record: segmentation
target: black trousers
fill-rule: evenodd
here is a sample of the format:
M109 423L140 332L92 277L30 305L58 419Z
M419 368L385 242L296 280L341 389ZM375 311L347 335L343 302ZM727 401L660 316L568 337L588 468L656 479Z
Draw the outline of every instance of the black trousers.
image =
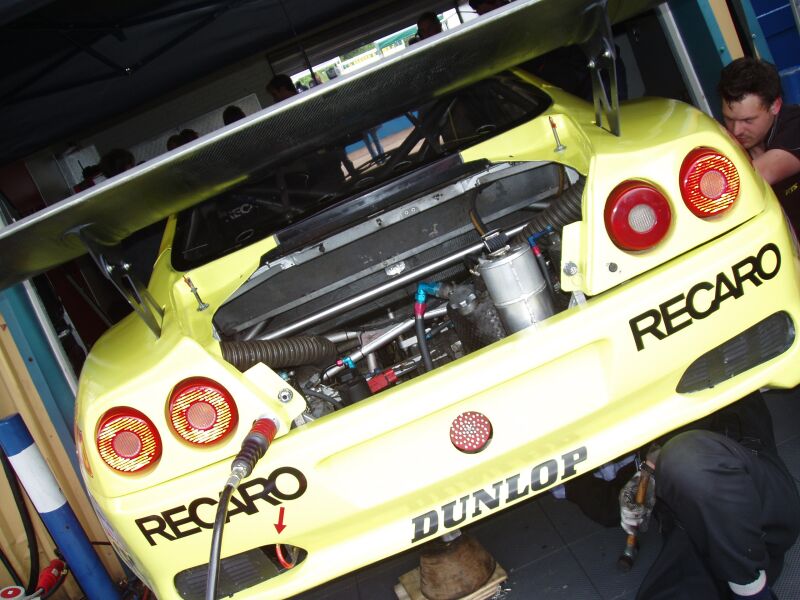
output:
M664 544L661 552L640 586L637 600L670 600L727 599L729 595L727 581L745 585L756 579L760 570L766 571L769 582L775 581L782 567L784 553L792 546L800 531L800 500L794 481L775 451L756 452L725 436L705 430L694 430L677 435L666 443L658 460L656 479L657 506L665 521Z

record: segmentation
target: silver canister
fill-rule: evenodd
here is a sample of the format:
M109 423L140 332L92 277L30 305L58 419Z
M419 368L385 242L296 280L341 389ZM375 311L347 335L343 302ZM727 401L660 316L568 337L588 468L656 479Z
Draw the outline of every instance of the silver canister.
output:
M544 277L529 245L518 244L498 251L479 259L478 270L498 311L503 324L509 333L521 330L552 315L554 310Z

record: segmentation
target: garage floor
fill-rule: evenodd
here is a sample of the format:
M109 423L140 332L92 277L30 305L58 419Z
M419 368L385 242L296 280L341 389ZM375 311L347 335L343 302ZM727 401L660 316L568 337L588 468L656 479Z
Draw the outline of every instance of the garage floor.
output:
M626 540L620 528L604 528L585 517L575 505L546 494L479 522L469 529L505 569L510 575L495 600L633 600L639 583L660 549L658 532L652 531L642 535L640 553L633 569L625 575L617 571L616 562ZM416 551L409 551L368 567L298 596L292 600L396 600L393 588L399 576L419 565ZM800 390L788 392L771 392L765 395L773 417L779 450L800 488ZM788 553L783 573L774 590L782 600L800 598L800 541Z

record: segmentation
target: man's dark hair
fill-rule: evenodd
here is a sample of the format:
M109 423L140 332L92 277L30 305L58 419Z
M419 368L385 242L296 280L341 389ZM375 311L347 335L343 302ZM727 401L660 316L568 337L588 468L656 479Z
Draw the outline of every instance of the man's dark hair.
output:
M286 74L279 74L274 76L266 86L267 90L274 90L283 89L297 92L296 91L296 88L290 76Z
M728 104L741 101L745 96L752 94L760 97L764 106L769 107L777 99L782 96L782 88L779 74L775 66L767 61L750 57L742 57L733 61L722 69L718 89L719 94L723 101Z
M103 173L102 172L100 164L96 164L94 165L88 165L82 169L82 176L84 180L91 179Z
M111 150L102 157L100 163L100 170L106 178L110 178L135 166L135 159L132 153L124 149L117 148Z
M182 144L185 144L197 139L198 139L199 135L196 131L192 129L187 128L182 130L179 134Z
M167 139L166 146L168 151L172 150L182 145L182 140L180 134L173 134Z
M417 26L426 21L432 23L432 24L441 26L438 16L434 12L428 11L429 12L424 12L418 17L417 22Z
M473 10L479 14L485 14L485 13L505 5L508 3L507 0L469 0L468 4ZM483 12L481 12L480 7L483 5L485 5Z
M222 116L224 125L227 125L243 118L246 116L243 110L239 106L233 105L227 106L224 111Z

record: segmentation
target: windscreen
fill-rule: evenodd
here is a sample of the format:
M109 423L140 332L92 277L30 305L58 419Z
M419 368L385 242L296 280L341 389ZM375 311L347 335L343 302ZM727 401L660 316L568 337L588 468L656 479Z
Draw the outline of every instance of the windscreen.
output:
M550 99L541 90L509 73L502 73L422 106L412 107L402 113L387 116L370 127L352 132L302 156L296 157L254 177L241 186L212 198L179 215L172 253L173 266L180 272L199 266L280 231L284 228L346 199L366 192L449 154L456 153L487 138L536 117L550 105Z

